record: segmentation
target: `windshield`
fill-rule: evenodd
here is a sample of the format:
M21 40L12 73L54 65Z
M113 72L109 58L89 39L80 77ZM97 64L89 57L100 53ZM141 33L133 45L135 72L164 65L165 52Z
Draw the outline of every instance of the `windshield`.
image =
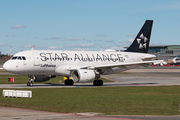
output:
M23 56L14 56L10 59L13 60L25 60L27 59Z

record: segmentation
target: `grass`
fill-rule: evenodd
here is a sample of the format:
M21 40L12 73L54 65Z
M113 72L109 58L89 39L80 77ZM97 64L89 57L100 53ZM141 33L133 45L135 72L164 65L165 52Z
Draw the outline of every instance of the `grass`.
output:
M179 109L180 99L180 86L152 86L150 87L108 87L86 88L36 88L22 89L24 90L32 90L33 96L32 98L8 98L0 97L0 106L17 107L37 110L50 111L66 113L90 112L96 112L103 113L107 115L180 115ZM4 89L0 89L1 91Z
M0 68L0 72L7 72L5 70L1 69Z
M26 75L0 75L0 84L27 84L27 83L29 80L28 76ZM43 83L60 83L58 82L63 80L63 77L62 76L58 76L58 77L50 79L49 81L41 82ZM8 82L7 79L8 78L10 77L14 77L14 82ZM40 82L34 82L34 84L39 84Z

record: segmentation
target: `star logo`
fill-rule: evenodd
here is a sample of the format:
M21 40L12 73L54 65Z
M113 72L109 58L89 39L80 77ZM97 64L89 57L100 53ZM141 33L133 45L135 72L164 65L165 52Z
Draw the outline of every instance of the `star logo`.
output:
M142 34L144 33L142 33L139 38L136 39L139 45L139 49L147 48L146 47L148 39Z

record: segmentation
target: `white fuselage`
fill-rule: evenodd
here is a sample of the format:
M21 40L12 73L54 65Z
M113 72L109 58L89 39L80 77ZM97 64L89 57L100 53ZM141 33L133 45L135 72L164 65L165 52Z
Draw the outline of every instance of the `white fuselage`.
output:
M60 75L65 76L70 75L70 71L68 71L69 68L76 67L89 66L91 67L99 65L107 65L112 66L110 65L118 64L120 65L126 63L137 62L141 62L143 57L155 57L154 55L142 53L126 52L115 52L95 51L65 51L45 50L29 50L31 51L26 51L20 52L14 55L13 59L8 60L3 66L5 70L16 74L29 75ZM103 72L108 70L111 69L122 69L122 67L115 67L111 66L113 67L104 67ZM62 69L58 69L61 72L56 72L57 67L61 68L62 65Z

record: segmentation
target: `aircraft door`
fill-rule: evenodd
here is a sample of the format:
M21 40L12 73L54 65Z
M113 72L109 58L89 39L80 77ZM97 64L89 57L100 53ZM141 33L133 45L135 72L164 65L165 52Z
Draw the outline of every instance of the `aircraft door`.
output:
M40 66L40 59L37 53L33 53L34 61L34 66Z

